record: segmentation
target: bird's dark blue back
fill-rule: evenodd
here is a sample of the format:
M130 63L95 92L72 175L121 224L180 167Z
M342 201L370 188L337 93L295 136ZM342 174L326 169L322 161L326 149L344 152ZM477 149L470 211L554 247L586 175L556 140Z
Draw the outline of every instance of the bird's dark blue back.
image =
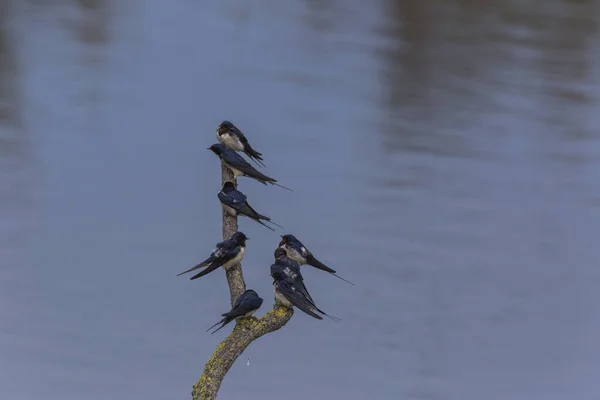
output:
M217 260L215 259L226 260L233 259L241 250L243 247L236 242L232 240L226 240L228 241L221 242L217 244L217 248L212 254L210 259Z
M233 205L240 205L246 202L247 198L244 194L236 189L233 189L226 193L222 191L218 192L218 197L220 201L226 204Z
M285 279L293 281L303 281L303 278L301 274L299 264L292 260L287 261L287 260L280 258L274 262L271 266L271 276L276 280L285 280Z
M264 300L257 295L258 294L252 293L251 294L243 297L240 306L245 309L250 310L254 310L260 308Z
M221 157L225 162L233 166L240 166L253 168L246 160L235 151L228 148L224 147L222 152Z
M286 279L286 275L284 271L285 266L282 265L277 263L275 263L271 265L270 269L270 273L273 278L273 279L277 281Z
M228 251L230 251L236 249L236 247L241 247L235 240L231 239L227 239L227 240L217 243L216 247L223 250Z
M245 202L246 202L247 198L244 194L236 189L236 190L231 191L227 194L235 201L233 202L241 204Z
M263 302L263 299L259 297L257 293L253 291L248 290L238 297L234 303L232 309L238 308L239 307L248 310L252 310L260 308Z
M243 144L247 144L248 143L247 139L241 130L236 126L231 123L231 126L227 128L236 134L240 139L240 140Z
M306 249L302 242L293 236L291 235L289 235L287 244L298 251L298 252L302 253L302 249L303 247Z
M285 293L289 295L293 295L303 297L305 298L304 293L303 295L297 286L296 288L296 285L293 280L289 279L284 279L280 280L277 280L277 286L281 292Z

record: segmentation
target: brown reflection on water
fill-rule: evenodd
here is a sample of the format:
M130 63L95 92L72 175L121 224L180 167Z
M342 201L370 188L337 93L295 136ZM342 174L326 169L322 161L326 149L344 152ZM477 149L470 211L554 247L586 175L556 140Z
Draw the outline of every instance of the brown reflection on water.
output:
M562 1L549 3L548 7L532 10L531 2L415 1L386 1L387 21L381 32L389 41L389 47L381 53L385 61L380 75L384 90L382 106L387 116L381 124L382 148L386 152L405 152L465 158L498 159L498 154L490 148L506 137L515 136L520 141L536 143L537 149L531 156L551 156L555 162L578 163L590 154L584 151L557 150L563 140L583 140L598 137L593 116L597 101L591 92L597 83L597 70L590 70L596 64L599 2L595 1Z
M22 109L23 100L18 55L18 38L12 28L14 15L14 3L10 0L0 0L0 218L3 222L0 226L0 240L2 247L0 254L0 262L4 268L10 266L10 253L19 246L23 238L23 215L31 202L30 183L28 176L28 170L31 165L31 158L28 134L23 120Z
M378 131L380 161L387 171L374 178L382 189L368 195L372 221L365 224L375 236L384 232L397 236L400 249L388 250L402 261L381 268L383 276L392 276L419 264L418 278L404 286L425 304L418 314L427 322L414 346L423 356L417 364L431 377L452 373L440 354L452 353L453 324L481 311L502 320L504 329L517 331L519 339L531 334L527 341L553 348L567 336L586 341L578 329L587 323L596 294L585 286L584 276L594 276L595 251L589 238L594 235L598 214L591 205L598 196L599 105L598 30L599 1L552 1L539 8L539 3L511 1L386 1L386 23L378 32L387 39L388 46L381 52L382 116ZM525 319L544 314L558 321L561 308L570 308L574 323L552 330L539 342L531 340L544 332L542 318L533 329L520 329L523 322L514 316L519 309ZM483 307L472 305L483 297L460 291L463 286L492 293ZM497 334L475 318L467 319L483 337L493 338ZM586 342L574 352L560 356L563 366L585 353ZM582 287L560 301L550 288L567 292L568 285L576 283ZM426 381L421 394L431 396L436 393ZM482 345L481 354L489 351ZM533 290L538 285L546 290Z
M18 110L19 100L17 82L17 66L15 42L13 33L10 29L9 25L13 16L12 4L12 0L0 0L0 123L15 126L19 120L18 115ZM12 151L6 148L11 146L9 143L3 143L0 147L0 152ZM4 137L4 141L9 140Z
M80 19L73 21L74 31L79 39L83 42L89 45L106 44L109 40L110 33L108 29L110 21L109 17L111 13L110 6L110 2L105 0L75 0L82 14Z

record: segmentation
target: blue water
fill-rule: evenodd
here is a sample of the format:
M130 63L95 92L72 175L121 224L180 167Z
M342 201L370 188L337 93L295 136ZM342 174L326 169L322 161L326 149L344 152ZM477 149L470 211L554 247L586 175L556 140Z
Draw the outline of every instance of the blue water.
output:
M253 206L287 229L274 233L247 219L239 227L251 238L243 264L247 284L266 299L259 316L273 305L269 268L280 233L294 233L321 259L355 284L355 288L318 270L303 269L307 286L319 306L344 322L318 321L299 313L280 331L255 341L236 363L221 386L220 398L303 399L596 400L600 359L599 237L600 233L600 70L599 1L516 2L420 1L241 1L33 1L0 0L0 393L3 399L99 400L187 398L207 359L231 327L212 336L204 332L230 305L223 271L193 282L175 275L205 258L220 239L219 162L206 148L217 140L213 134L220 120L229 119L243 129L268 166L264 171L295 191L291 192L241 179L240 186Z

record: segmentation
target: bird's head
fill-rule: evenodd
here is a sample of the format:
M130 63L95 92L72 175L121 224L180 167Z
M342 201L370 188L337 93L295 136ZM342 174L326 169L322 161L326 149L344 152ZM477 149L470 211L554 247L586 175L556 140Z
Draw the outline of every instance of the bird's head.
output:
M217 132L219 135L224 133L231 129L235 128L234 127L233 123L227 120L225 120L221 122L218 127Z
M235 190L235 187L233 183L229 181L226 181L223 186L222 189L223 192L227 193L232 191Z
M210 150L217 155L219 155L223 153L225 148L225 146L221 144L213 144L213 145L206 149Z
M287 255L286 251L280 247L277 247L274 252L274 257L276 260L282 257Z
M233 240L237 243L241 245L245 245L246 241L250 239L242 232L238 231L233 234L231 238Z
M282 246L287 243L297 241L297 240L294 236L290 234L285 234L287 235L282 235L281 238L282 238L279 244L279 246Z

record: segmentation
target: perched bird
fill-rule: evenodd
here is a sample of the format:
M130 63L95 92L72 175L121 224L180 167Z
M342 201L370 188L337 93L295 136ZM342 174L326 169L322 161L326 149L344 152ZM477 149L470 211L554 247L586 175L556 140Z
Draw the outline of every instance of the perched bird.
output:
M228 168L233 172L235 176L243 176L252 178L260 182L265 185L268 183L285 189L291 191L293 190L290 189L277 183L276 179L266 176L257 170L235 151L222 144L213 144L208 148L220 158L227 168Z
M340 279L352 285L355 285L353 283L337 275L335 270L330 268L315 258L309 250L294 236L290 234L281 235L282 239L278 246L285 250L288 257L302 265L309 265L330 273Z
M232 122L225 120L218 127L216 133L218 141L231 149L239 152L243 152L258 165L265 167L262 157L262 154L254 150L250 145L247 139L240 129L235 126Z
M210 334L213 334L235 319L242 317L248 317L252 315L261 307L263 300L255 291L250 289L251 290L247 290L236 299L230 311L221 315L224 317L218 322L206 330L206 333L217 325L221 324L222 325Z
M246 244L246 241L249 240L244 233L238 231L233 234L230 239L224 241L217 244L216 248L206 260L192 268L177 275L178 276L198 269L203 267L207 267L202 271L189 279L193 280L203 276L215 270L221 266L226 270L232 266L240 262L244 256Z
M303 283L303 278L300 271L300 264L287 256L286 251L279 247L277 247L274 253L275 260L273 265L271 265L271 276L285 277L293 280L297 280L303 284L298 284L298 287L310 302L314 304L314 302Z
M315 305L307 291L298 265L294 264L278 263L277 260L271 267L270 275L272 276L276 303L289 308L296 307L307 314L319 320L323 319L319 314L324 315L335 321L339 321L339 318L330 315L321 310Z
M222 188L218 193L218 197L223 207L230 215L235 216L240 215L245 216L255 221L273 231L275 230L261 221L263 220L269 222L281 228L284 228L272 221L269 217L262 215L257 212L248 204L246 195L236 189L232 182L226 181Z

